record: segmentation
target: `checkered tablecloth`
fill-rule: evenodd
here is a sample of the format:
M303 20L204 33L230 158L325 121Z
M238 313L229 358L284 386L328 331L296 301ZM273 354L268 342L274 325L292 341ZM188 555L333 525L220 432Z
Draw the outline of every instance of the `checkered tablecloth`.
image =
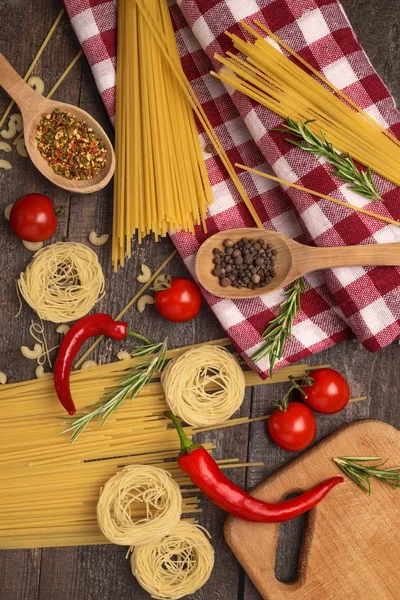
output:
M226 29L244 36L238 24L238 20L259 18L316 68L391 131L400 137L400 116L389 93L361 49L341 7L336 0L182 0L169 2L183 68L232 162L240 162L361 206L368 205L367 201L352 192L330 175L329 167L283 140L283 136L274 130L283 121L267 109L252 103L240 93L229 91L208 72L219 67L213 57L215 51L222 53L232 49L230 39L223 34ZM302 310L293 328L293 340L286 345L284 358L278 365L287 364L324 349L355 334L368 350L377 351L400 336L400 268L362 268L336 269L312 274L307 277L308 289L302 299ZM322 246L378 243L400 241L400 229L291 189L285 193L279 185L245 172L240 177L265 227L281 232L301 242ZM115 113L116 2L96 0L65 0L65 7L93 72L97 86L111 121ZM260 345L260 335L280 301L279 293L248 300L222 300L204 292L204 296L224 328L246 360L263 375L268 372L268 360L264 359L254 366L248 358ZM217 157L204 153L215 200L208 217L209 235L223 229L253 225L247 210ZM199 227L194 236L180 231L171 237L193 275L195 254L205 235ZM374 203L373 210L400 220L400 192L387 182L377 177L378 188L384 193L385 205ZM205 148L208 139L200 132L201 145Z

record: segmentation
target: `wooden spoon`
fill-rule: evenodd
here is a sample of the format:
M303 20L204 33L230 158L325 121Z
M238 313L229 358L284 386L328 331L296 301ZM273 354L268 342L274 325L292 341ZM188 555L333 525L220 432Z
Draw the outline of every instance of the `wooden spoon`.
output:
M346 266L373 266L377 265L394 266L400 265L400 243L351 246L325 247L316 248L297 243L286 236L272 231L253 228L235 229L220 232L207 239L200 248L197 254L195 267L197 277L200 283L208 292L223 298L249 298L258 296L278 290L306 273L322 269ZM212 274L213 266L213 249L218 248L222 249L224 240L231 239L236 242L243 237L261 239L266 243L270 243L277 252L275 263L276 275L268 285L254 290L246 288L222 287L217 277Z
M85 111L73 105L55 101L44 98L35 92L17 73L4 57L0 53L0 84L19 106L23 118L25 145L30 158L40 172L53 183L62 188L75 193L92 193L101 189L110 181L115 169L115 154L111 143L102 127ZM38 124L43 115L50 113L57 108L65 112L70 112L78 119L87 123L94 131L102 141L107 150L107 160L104 169L95 178L86 180L71 180L56 174L47 162L41 155L37 147L36 132Z

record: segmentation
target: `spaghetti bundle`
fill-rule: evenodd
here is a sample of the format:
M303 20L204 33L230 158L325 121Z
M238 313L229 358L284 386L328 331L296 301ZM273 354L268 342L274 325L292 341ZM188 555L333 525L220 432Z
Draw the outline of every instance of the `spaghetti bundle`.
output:
M200 527L181 520L171 532L158 541L143 545L135 548L131 557L131 564L132 572L142 587L155 598L161 600L177 600L189 594L193 594L208 581L214 565L214 551L205 534Z
M296 121L307 122L308 126L319 139L323 139L322 131L337 150L352 157L396 185L400 185L400 173L398 167L400 160L400 142L389 133L377 122L271 32L257 21L257 25L299 61L308 72L286 56L243 21L241 26L253 36L254 41L245 41L237 36L228 33L240 55L230 52L224 57L216 55L216 59L226 67L221 69L220 73L211 73L216 77L284 118L290 117Z
M164 370L161 379L165 394L166 400L172 412L181 418L187 423L198 427L216 425L230 418L243 402L245 390L245 380L243 372L235 358L222 347L208 345L202 345L188 351L175 360L170 362Z
M165 470L155 467L143 465L133 465L122 470L107 481L102 490L97 507L97 518L99 526L104 535L112 542L116 544L134 546L158 541L178 524L182 511L182 496L178 485ZM143 503L145 507L145 517L138 520L138 516L143 512Z
M41 319L59 323L70 322L85 316L101 298L104 292L104 277L101 266L94 251L82 244L70 242L60 242L44 247L35 254L31 262L20 276L18 283L18 288L26 302L35 310Z
M182 515L191 515L200 511L198 496L189 488L190 481L177 466L176 459L180 449L179 438L163 416L168 407L160 381L149 383L138 395L132 403L124 403L100 429L98 422L90 423L82 436L72 446L68 442L68 437L60 434L66 426L63 422L64 412L56 397L53 379L50 377L0 386L0 438L1 442L0 463L0 548L22 548L101 544L109 542L97 524L96 511L100 488L124 466L144 465L166 469L177 484L189 492L182 498ZM117 378L142 361L141 356L100 366L93 370L75 371L71 376L71 390L78 408L99 402L107 391L115 388ZM301 380L310 368L308 365L296 365L282 369L265 382L254 372L248 371L244 374L246 385L260 385L288 381L289 375ZM136 504L135 519L147 519L146 503ZM243 417L218 426L233 426L262 418L250 419ZM167 358L173 359L188 351L187 347L168 351ZM224 460L221 468L246 466L233 459ZM191 427L186 427L184 432L191 437L196 431ZM204 445L209 451L214 447L208 443ZM219 344L229 342L219 339Z
M181 229L193 232L194 226L201 223L205 226L206 207L213 199L192 109L184 91L177 83L175 76L136 0L121 0L118 5L118 61L116 95L116 154L117 168L115 176L112 255L114 266L124 265L125 255L131 256L131 237L137 232L139 244L145 235L153 232L156 240L170 231ZM170 63L183 76L172 25L166 0L146 0L146 9L161 31Z

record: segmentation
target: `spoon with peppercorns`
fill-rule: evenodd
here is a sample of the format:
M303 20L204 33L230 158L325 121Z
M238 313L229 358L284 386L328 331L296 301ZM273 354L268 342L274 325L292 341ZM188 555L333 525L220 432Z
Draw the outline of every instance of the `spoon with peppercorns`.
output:
M25 147L33 163L44 176L57 186L75 193L93 193L104 187L112 178L115 168L115 154L111 143L106 133L96 120L85 111L73 105L47 99L36 93L17 73L4 57L0 53L0 84L19 106L23 119Z
M279 290L299 277L309 272L323 269L347 266L400 266L400 243L328 247L311 247L298 243L284 235L273 231L256 228L244 228L222 231L210 237L201 245L196 258L196 274L199 282L208 292L223 298L250 298Z

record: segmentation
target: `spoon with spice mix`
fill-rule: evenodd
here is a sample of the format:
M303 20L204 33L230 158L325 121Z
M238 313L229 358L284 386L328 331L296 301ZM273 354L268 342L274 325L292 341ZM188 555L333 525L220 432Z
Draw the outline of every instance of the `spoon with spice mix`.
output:
M304 274L322 269L349 266L400 266L400 243L328 247L310 247L296 242L284 235L273 231L256 228L241 228L222 231L210 237L201 245L196 258L196 274L199 282L208 292L223 298L251 298L279 290Z
M35 92L17 73L4 57L0 53L0 84L18 105L23 117L25 145L30 158L39 171L54 184L69 191L77 193L93 193L103 188L112 178L115 168L115 154L109 138L98 122L85 111L73 105L46 99Z

